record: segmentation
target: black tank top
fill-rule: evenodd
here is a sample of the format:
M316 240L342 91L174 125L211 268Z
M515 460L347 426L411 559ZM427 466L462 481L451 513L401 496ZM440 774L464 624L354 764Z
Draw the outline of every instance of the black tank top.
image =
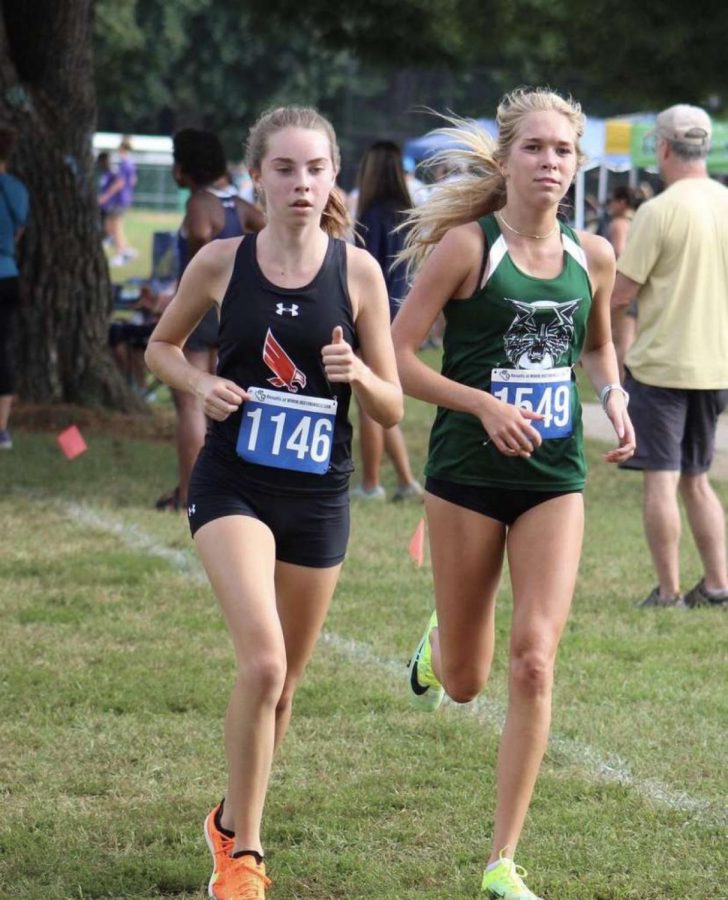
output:
M330 237L322 266L311 282L304 287L289 289L277 286L267 280L258 264L256 254L256 234L245 236L237 250L232 276L221 305L219 339L218 375L234 382L243 388L262 387L303 396L334 398L338 401L333 434L330 466L326 474L320 475L249 463L238 457L235 450L242 417L242 408L222 422L211 422L205 446L244 469L246 479L261 486L269 485L277 490L328 492L346 489L353 466L351 456L351 426L347 417L352 389L345 383L330 384L326 377L321 357L322 346L331 343L333 327L341 325L345 340L357 350L358 344L347 284L346 243Z

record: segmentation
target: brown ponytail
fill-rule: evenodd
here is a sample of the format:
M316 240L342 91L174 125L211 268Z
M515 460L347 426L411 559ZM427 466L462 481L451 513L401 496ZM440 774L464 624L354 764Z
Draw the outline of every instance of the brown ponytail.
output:
M353 225L353 221L340 190L336 185L331 192L322 214L321 225L322 230L331 237L345 239L351 232Z

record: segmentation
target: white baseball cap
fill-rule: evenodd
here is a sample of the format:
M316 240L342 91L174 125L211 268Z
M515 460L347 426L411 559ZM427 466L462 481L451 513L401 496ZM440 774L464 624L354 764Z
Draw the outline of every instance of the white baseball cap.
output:
M712 129L712 125L710 117L702 108L686 104L677 104L659 113L657 117L654 131L656 135L669 141L696 147L706 147L710 144Z

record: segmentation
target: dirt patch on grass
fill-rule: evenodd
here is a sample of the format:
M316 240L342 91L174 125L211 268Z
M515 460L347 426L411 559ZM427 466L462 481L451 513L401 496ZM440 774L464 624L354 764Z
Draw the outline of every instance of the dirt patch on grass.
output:
M88 408L67 404L52 405L17 403L12 409L10 426L12 430L58 433L70 425L75 425L83 432L99 433L118 438L169 442L174 439L175 419L174 409L150 406L148 413L127 414L96 408Z

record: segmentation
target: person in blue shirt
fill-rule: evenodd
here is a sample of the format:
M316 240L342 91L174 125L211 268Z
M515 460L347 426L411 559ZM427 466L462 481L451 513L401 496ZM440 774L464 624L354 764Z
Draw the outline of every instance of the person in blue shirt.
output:
M19 273L16 257L16 249L27 220L29 205L27 189L21 181L7 172L8 162L15 147L17 136L15 131L0 126L0 449L8 450L13 447L8 425L13 397L16 389L17 375L14 359L14 350L17 343L17 316L19 304Z
M395 258L404 247L405 233L397 228L403 222L404 214L412 205L402 161L401 151L396 143L383 139L371 145L362 158L358 178L358 196L356 214L356 243L374 256L383 271L389 299L390 321L394 318L407 292L407 284L404 266L393 266ZM387 453L395 469L398 485L392 498L395 502L407 499L423 501L423 487L414 479L403 434L398 424L386 430L359 409L359 423L362 464L362 483L351 490L352 496L362 499L381 500L385 497L384 487L380 483L380 468L383 451Z

